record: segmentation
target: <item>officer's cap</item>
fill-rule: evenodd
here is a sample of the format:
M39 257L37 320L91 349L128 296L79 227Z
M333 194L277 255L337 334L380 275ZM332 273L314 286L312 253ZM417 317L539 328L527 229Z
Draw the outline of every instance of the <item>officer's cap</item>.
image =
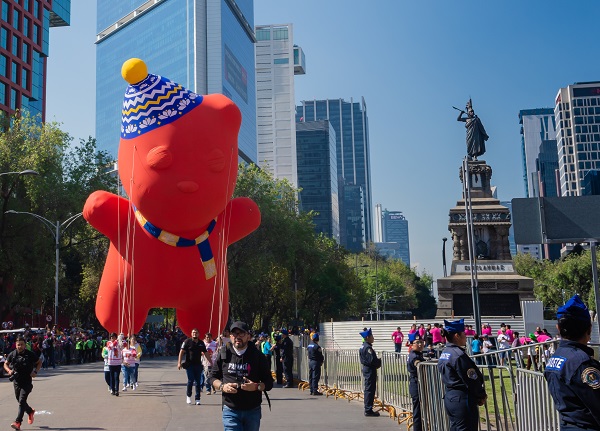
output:
M444 320L444 330L445 330L450 333L457 333L464 332L465 328L464 321L464 319L459 319L461 320L451 321Z
M361 332L358 333L364 338L366 338L372 335L372 331L371 328L369 328Z
M567 303L557 309L557 319L566 318L570 318L581 321L590 322L591 318L588 309L579 296L580 295L575 294Z
M423 341L423 337L419 335L415 335L413 341L412 339L412 343L414 343L418 341Z
M281 334L286 335L288 335L288 330L286 329L282 329L281 332Z
M317 340L318 342L319 338L319 334L317 333L313 333L311 337L313 340Z

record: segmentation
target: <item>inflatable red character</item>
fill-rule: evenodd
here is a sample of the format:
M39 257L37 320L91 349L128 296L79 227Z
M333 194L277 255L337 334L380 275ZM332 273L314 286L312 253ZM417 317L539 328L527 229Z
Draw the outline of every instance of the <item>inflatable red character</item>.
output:
M176 308L179 327L189 336L192 328L217 331L223 328L228 318L228 294L226 256L227 247L257 229L260 223L260 213L256 204L248 198L232 198L237 176L238 153L237 138L241 122L241 112L231 100L220 94L200 96L161 76L148 74L146 64L138 59L130 59L123 64L122 75L128 83L123 105L121 136L118 156L120 180L129 200L104 191L98 191L89 195L82 214L90 224L110 239L110 246L97 297L96 312L99 321L108 331L134 333L142 328L149 310L154 307Z

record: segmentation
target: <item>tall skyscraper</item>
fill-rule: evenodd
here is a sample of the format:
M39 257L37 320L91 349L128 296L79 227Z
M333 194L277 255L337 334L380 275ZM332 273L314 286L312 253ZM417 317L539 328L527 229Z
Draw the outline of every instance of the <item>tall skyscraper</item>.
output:
M41 115L41 121L45 121L46 93L46 64L49 53L49 28L70 25L70 0L2 0L0 35L0 110L10 115L19 110L27 111L33 115Z
M408 221L401 211L388 211L386 208L382 213L382 229L383 243L377 244L379 250L386 250L386 254L390 257L402 260L408 266L410 266L410 257L409 236ZM390 255L392 249L396 252ZM396 244L396 246L391 246L391 244Z
M553 109L548 108L520 110L519 114L519 122L521 125L521 142L525 195L528 197L539 197L539 178L536 163L542 142L553 140L556 148L556 129L554 113Z
M519 111L519 121L520 125L524 188L526 197L538 197L542 195L540 188L547 188L548 184L542 182L548 176L541 176L538 164L540 157L540 150L543 144L547 144L544 148L547 152L551 152L553 146L555 155L557 154L556 145L556 123L553 109L549 108L540 108L536 109L527 109ZM513 256L517 252L530 254L536 258L542 258L542 245L538 244L523 244L515 245L514 239L513 229L511 225L510 231L513 239L509 236L509 242ZM501 203L511 209L510 201ZM545 153L545 157L551 157L551 154ZM548 168L547 164L544 168Z
M132 57L139 57L147 63L149 72L165 76L199 94L221 93L233 100L242 112L242 123L239 136L239 157L250 162L256 162L256 107L254 42L255 44L253 1L217 0L97 0L96 99L96 136L99 147L116 155L119 141L123 96L127 83L122 79L120 71L124 61Z
M276 179L288 179L296 188L298 185L296 150L295 104L294 75L305 75L305 57L301 48L293 44L293 27L291 23L282 25L264 25L256 26L256 64L257 124L258 138L257 142L258 164L261 168L271 173Z
M559 172L561 196L583 196L584 178L589 171L600 170L600 82L589 82L587 83L575 83L559 90L555 100L555 113L557 125L557 139Z
M370 156L367 109L364 97L360 103L352 100L348 103L342 99L336 99L304 101L296 108L296 122L306 121L329 120L336 133L336 146L340 199L340 212L341 244L351 251L359 251L364 249L366 243L373 241L372 226L372 200L370 170ZM359 222L356 217L364 217Z
M313 220L317 233L323 233L339 242L340 234L338 183L335 132L327 119L320 121L298 123L296 129L297 164L298 184L301 189L299 196L301 210L307 212L312 210L317 213Z

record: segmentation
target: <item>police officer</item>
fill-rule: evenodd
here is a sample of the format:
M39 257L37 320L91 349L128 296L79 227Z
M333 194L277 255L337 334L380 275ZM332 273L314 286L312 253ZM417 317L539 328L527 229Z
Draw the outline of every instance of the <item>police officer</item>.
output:
M417 366L420 362L425 361L423 354L424 345L424 341L420 335L416 335L414 340L412 343L412 348L410 354L409 352L407 367L410 375L409 386L409 392L412 398L413 410L413 431L422 431L420 402L419 398L418 385Z
M376 417L380 416L379 412L374 412L373 407L376 388L377 376L377 369L381 367L381 359L378 358L372 346L374 338L370 327L359 333L363 338L363 343L359 351L360 361L362 366L362 370L364 381L364 415L369 416Z
M283 365L283 373L286 380L286 384L284 388L293 388L293 349L294 351L293 341L289 338L289 334L287 329L281 329L282 339L280 353L281 351L281 357L280 361Z
M282 337L281 334L276 334L274 338L275 340L274 353L275 351L275 360L276 378L277 384L282 385L283 383L283 365L281 359L281 341Z
M319 333L313 333L311 337L312 341L307 348L309 363L309 372L310 394L316 396L320 396L323 394L317 390L321 374L321 367L324 361L324 356L321 348L318 343L319 339Z
M444 397L444 405L450 421L450 431L477 431L479 420L478 406L483 405L487 398L484 386L483 376L474 362L465 352L467 339L464 326L464 318L456 321L444 321L444 333L447 343L439 359L438 366L446 391Z
M544 375L548 383L550 393L561 418L561 431L582 430L600 430L600 362L593 358L594 351L585 345L590 341L592 325L589 311L579 296L575 294L567 303L557 310L557 328L562 339L554 354L547 363Z

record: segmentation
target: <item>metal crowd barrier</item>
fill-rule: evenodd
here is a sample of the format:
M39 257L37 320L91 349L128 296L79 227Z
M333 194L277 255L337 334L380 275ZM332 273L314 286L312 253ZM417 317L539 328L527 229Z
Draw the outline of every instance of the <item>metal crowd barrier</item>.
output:
M488 398L484 406L479 409L480 431L558 431L560 421L543 376L546 360L554 350L557 341L552 341L490 352L473 357L484 377ZM379 353L383 364L379 371L376 397L379 408L388 410L393 417L409 419L412 411L411 397L408 392L409 378L407 367L407 355L384 351ZM362 399L363 383L358 349L323 349L325 360L319 383L325 394L350 399ZM437 366L437 359L419 363L418 369L421 406L424 431L445 431L450 427L442 399L445 392ZM306 383L309 378L307 352L305 347L295 348L294 377Z

